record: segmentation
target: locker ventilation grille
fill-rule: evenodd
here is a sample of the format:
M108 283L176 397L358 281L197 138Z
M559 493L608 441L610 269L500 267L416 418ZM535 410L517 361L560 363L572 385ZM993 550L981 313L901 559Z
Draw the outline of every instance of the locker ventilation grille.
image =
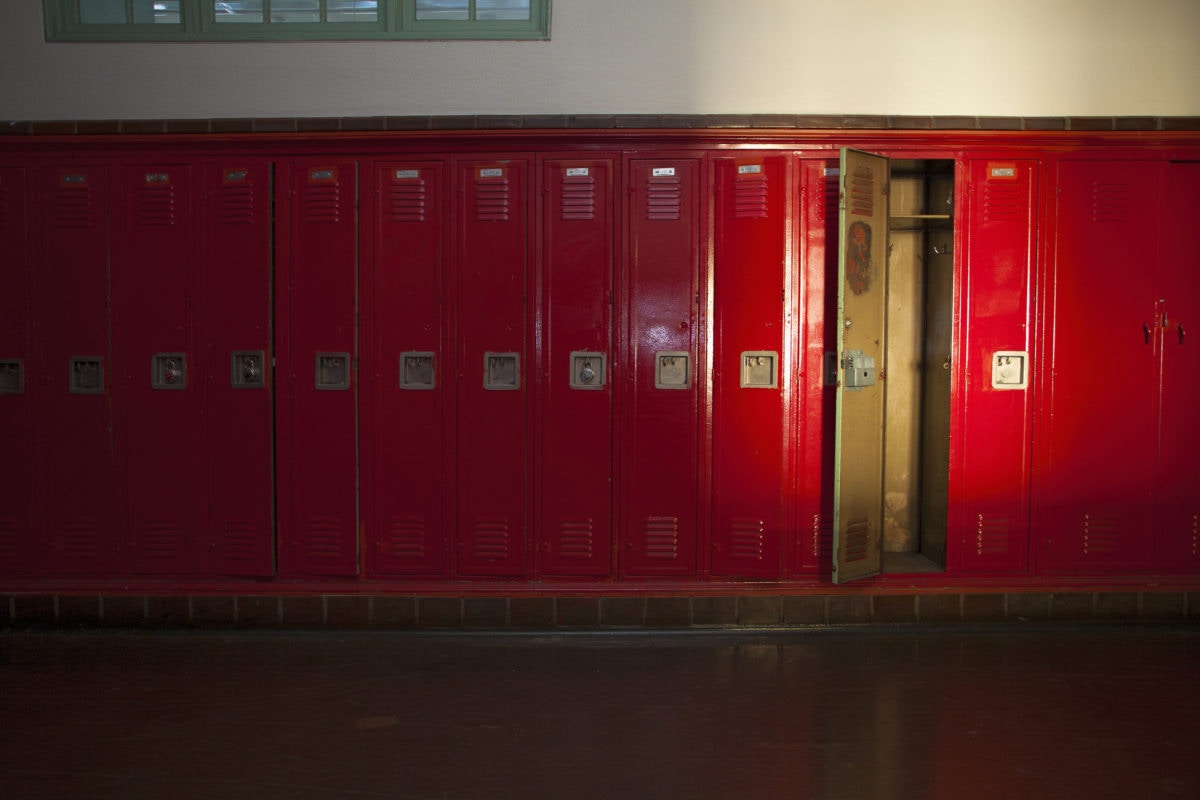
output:
M390 191L390 219L394 222L425 222L427 196L426 191L426 184L423 178L392 183Z
M14 560L16 555L17 527L15 520L10 519L6 519L0 522L0 561L10 561Z
M307 221L313 223L337 223L340 219L340 187L335 181L329 183L308 185L305 201L305 211Z
M767 176L760 173L746 176L739 176L735 185L734 208L734 219L756 219L768 217Z
M308 520L306 528L306 549L309 557L318 560L337 560L342 554L342 524L340 519L335 517L313 517Z
M832 519L817 514L813 515L811 535L812 558L815 563L820 564L826 563L832 557Z
M1118 528L1115 516L1108 514L1085 514L1082 521L1083 535L1083 549L1084 555L1110 555L1116 553Z
M1010 181L988 181L984 183L983 202L983 223L1019 219L1021 215L1021 186L1017 183Z
M670 516L652 516L647 518L645 529L645 555L646 559L663 560L674 560L678 558L679 542L678 519Z
M837 215L840 188L839 179L836 175L825 176L824 192L817 197L817 218L823 222L831 219L836 219Z
M848 522L845 534L845 553L844 557L846 562L854 562L866 560L868 556L868 550L870 527L868 520Z
M410 560L420 560L425 558L426 554L425 542L426 538L426 527L423 519L400 519L392 521L389 530L389 535L384 544L386 557Z
M174 520L146 521L143 529L142 548L142 554L148 559L158 560L175 558L179 555L182 535L181 528L179 522Z
M654 221L680 220L681 216L682 190L679 176L675 175L650 177L647 191L647 219Z
M509 527L507 519L481 519L475 523L473 532L472 553L475 558L489 561L506 560L509 554Z
M255 219L255 195L253 183L245 182L235 183L222 186L219 197L221 222L227 224L252 224Z
M561 211L561 218L566 221L589 221L595 219L595 178L589 175L583 176L564 176L562 184Z
M982 513L977 516L976 552L978 556L989 556L1004 555L1008 553L1010 522L1007 518L986 518Z
M559 524L559 555L564 558L571 559L590 560L593 556L594 525L591 519L575 521L565 521Z
M0 185L0 229L8 229L10 225L10 196L7 186Z
M764 559L765 539L765 524L763 520L743 518L733 520L731 525L730 538L730 554L733 558L760 561Z
M62 555L69 559L77 559L96 560L100 552L97 521L93 519L75 519L64 521L62 528Z
M258 526L252 522L225 521L223 528L222 537L223 554L226 561L241 562L254 560L258 554Z
M869 217L874 216L875 180L874 171L870 165L862 164L857 166L853 175L848 177L849 209L851 214Z
M56 224L61 227L90 227L92 223L92 198L90 188L86 183L77 185L65 185L60 187L56 197L55 218Z
M168 183L155 182L143 184L138 194L137 223L144 226L174 226L176 218L176 200L174 186Z
M1098 181L1093 183L1092 202L1093 222L1121 222L1129 219L1130 207L1131 189L1128 184L1117 184Z
M475 196L475 213L477 221L509 221L510 199L510 188L508 180L505 178L493 180L477 180Z

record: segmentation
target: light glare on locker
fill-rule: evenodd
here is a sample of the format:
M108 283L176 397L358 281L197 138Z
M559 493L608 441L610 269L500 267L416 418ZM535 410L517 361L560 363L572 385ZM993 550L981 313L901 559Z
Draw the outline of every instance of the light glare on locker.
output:
M519 370L519 354L514 352L484 352L484 389L489 390L518 390L520 385Z
M691 383L690 354L686 351L657 351L655 355L655 388L664 389L685 389L690 387Z
M776 388L778 384L777 375L778 354L774 351L745 351L741 353L740 388Z
M588 351L572 351L570 355L571 362L570 387L576 389L603 389L606 383L606 357L604 353Z
M997 351L993 353L991 384L992 388L1005 390L1020 389L1026 389L1028 382L1028 353L1024 351Z
M410 390L433 390L435 386L435 374L434 353L425 351L407 351L400 354L399 369L400 374L399 385L401 389Z

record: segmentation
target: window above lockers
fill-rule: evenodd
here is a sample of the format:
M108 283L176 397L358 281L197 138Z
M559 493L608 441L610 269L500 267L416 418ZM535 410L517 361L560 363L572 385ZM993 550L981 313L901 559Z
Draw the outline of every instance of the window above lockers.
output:
M405 39L549 39L550 0L43 0L46 38L50 42L155 41L292 41Z

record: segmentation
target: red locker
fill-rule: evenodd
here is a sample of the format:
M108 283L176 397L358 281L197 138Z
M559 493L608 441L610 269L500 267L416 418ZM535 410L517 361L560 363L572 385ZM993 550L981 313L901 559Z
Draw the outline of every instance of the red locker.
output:
M208 524L205 515L205 441L202 411L204 366L196 329L199 283L192 168L184 165L136 165L125 168L114 240L112 274L116 438L126 501L131 571L143 573L197 573L207 569L207 555L200 545Z
M791 435L788 410L791 386L785 360L792 356L785 343L788 266L787 158L781 155L741 154L735 157L715 159L715 232L713 278L713 473L711 561L713 574L742 577L779 577L787 493L786 444Z
M209 454L207 475L209 516L207 542L211 552L209 568L218 575L268 576L274 572L273 399L271 328L272 250L270 163L257 159L239 159L205 165L204 249L206 360L205 390L206 432Z
M704 382L699 333L700 314L701 164L698 158L636 158L629 163L626 220L629 251L622 300L627 346L621 441L622 572L634 576L695 575L700 537L700 393Z
M443 276L445 253L445 168L441 162L383 163L374 168L374 225L370 293L364 357L370 365L370 434L363 437L363 458L370 457L369 494L371 548L370 569L380 574L445 575L450 526L445 511L446 482L451 468L447 405L455 371L452 351L447 347Z
M1155 162L1061 162L1058 175L1058 209L1052 285L1053 307L1046 403L1042 418L1046 428L1038 505L1039 540L1042 544L1040 566L1049 571L1123 571L1147 568L1151 559L1156 473L1158 357L1156 270L1156 220L1163 166Z
M34 485L31 467L34 460L33 431L35 409L29 371L34 363L31 357L30 304L30 278L27 249L28 225L25 169L13 167L0 167L0 427L4 432L4 456L0 465L0 573L22 572L32 568L34 561Z
M961 350L966 356L961 430L961 485L952 524L958 524L957 550L960 569L966 572L1015 571L1026 569L1029 532L1029 510L1032 384L1029 379L1032 351L1030 309L1036 226L1037 161L976 160L969 163L969 196L965 263L966 322Z
M613 160L612 159L552 159L542 162L542 253L538 304L543 335L538 370L539 509L538 538L540 572L550 575L577 576L608 576L612 565L612 402Z
M529 350L527 346L528 164L522 159L460 162L456 166L457 195L456 236L458 361L457 418L457 561L459 575L524 576L527 566L529 459Z
M112 391L109 301L109 175L106 167L74 165L40 170L37 176L36 240L33 256L36 364L30 371L37 412L36 429L41 513L45 551L43 562L50 573L102 573L116 570L119 549L112 441Z
M358 568L357 379L357 166L355 161L300 159L279 167L276 198L285 198L276 231L278 280L276 285L277 377L276 391L279 569L285 575L355 575Z
M1200 463L1196 451L1200 438L1200 417L1197 413L1197 400L1200 396L1200 257L1187 234L1200 218L1200 162L1170 164L1167 169L1162 225L1157 241L1162 242L1159 297L1162 303L1156 320L1162 348L1160 418L1157 438L1159 447L1155 563L1156 569L1196 573L1200 568Z
M798 495L796 514L796 537L792 569L798 573L829 572L832 558L834 420L836 408L836 383L837 311L839 199L840 184L837 160L804 160L799 165L802 204L800 249L803 266L803 286L796 296L803 297L802 386L797 389L802 396L796 428L798 438L794 462Z

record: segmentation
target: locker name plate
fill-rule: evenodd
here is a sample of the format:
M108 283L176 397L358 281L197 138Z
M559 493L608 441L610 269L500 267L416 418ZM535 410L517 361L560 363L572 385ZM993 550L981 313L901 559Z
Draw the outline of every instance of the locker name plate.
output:
M570 377L570 388L580 390L600 390L605 387L607 374L605 354L591 351L573 351L570 355L571 368Z
M256 389L265 387L265 351L234 351L231 355L231 387L237 389Z
M157 390L182 390L187 388L187 376L186 355L182 353L160 353L152 355L151 374L151 388Z
M520 386L519 354L514 352L484 352L484 390L505 391L518 390Z
M434 353L427 351L407 351L401 353L399 359L399 388L405 390L435 390L436 380Z
M350 386L350 358L349 353L319 352L315 356L315 386L316 390L339 391L348 390Z
M691 373L690 354L686 351L656 351L655 356L655 388L662 389L690 389L692 377Z

